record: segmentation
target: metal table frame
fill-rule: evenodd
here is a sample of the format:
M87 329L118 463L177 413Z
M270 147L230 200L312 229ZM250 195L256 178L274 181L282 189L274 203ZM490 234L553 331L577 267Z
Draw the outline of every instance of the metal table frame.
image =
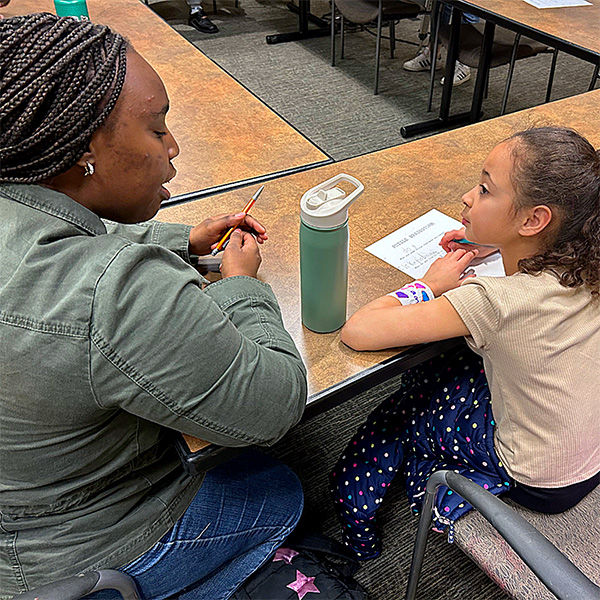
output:
M593 89L600 70L600 54L506 17L492 13L486 9L463 0L437 0L434 10L434 29L438 31L442 5L448 5L452 8L451 31L445 73L445 78L440 109L439 118L401 127L401 136L407 137L476 122L480 120L487 76L490 67L493 39L496 25L500 26L591 63L596 65L588 91ZM463 11L473 14L486 21L477 75L470 112L450 116L450 109L454 72L460 44L460 27Z
M288 8L294 12L298 13L299 19L299 29L295 32L267 35L266 40L267 44L274 44L326 36L330 34L330 29L325 21L310 13L310 0L298 0L298 6L290 2L287 4ZM319 27L316 29L308 29L309 21L314 23Z

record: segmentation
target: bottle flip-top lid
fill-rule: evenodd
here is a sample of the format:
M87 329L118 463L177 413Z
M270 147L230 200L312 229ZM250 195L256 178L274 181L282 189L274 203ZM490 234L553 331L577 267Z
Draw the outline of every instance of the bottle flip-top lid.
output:
M360 195L364 189L364 185L354 177L342 173L310 189L301 198L301 219L305 224L318 229L330 229L338 227L344 224L348 218L348 208ZM348 182L356 187L349 195L336 185L343 182Z

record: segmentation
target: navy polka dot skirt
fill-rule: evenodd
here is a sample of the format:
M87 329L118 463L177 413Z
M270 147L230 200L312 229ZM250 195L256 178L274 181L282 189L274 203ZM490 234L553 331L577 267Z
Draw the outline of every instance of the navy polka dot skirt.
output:
M465 348L441 356L405 372L400 389L381 404L355 434L331 474L332 493L343 529L343 539L361 561L380 555L381 543L376 521L376 512L397 472L403 475L411 507L417 515L423 502L427 480L434 471L448 469L461 474L497 495L509 489L510 479L495 452L493 445L494 420L492 415L489 390L480 357ZM443 486L438 492L434 512L434 529L441 531L449 527L449 541L452 541L452 523L473 508L459 496Z

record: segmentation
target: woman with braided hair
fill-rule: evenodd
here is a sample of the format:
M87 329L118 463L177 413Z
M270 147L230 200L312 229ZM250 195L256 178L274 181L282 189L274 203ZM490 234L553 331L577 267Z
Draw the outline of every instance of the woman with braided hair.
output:
M185 473L171 444L171 429L226 446L270 445L300 419L306 399L305 369L293 342L283 327L278 304L269 286L255 279L261 259L258 244L267 240L265 228L248 214L219 215L192 227L150 221L169 194L165 184L177 173L171 162L180 151L165 122L169 101L161 79L128 42L107 27L42 13L0 20L0 347L0 583L1 599L89 569L118 568L133 576L145 599L179 598L189 600L226 598L271 555L297 523L304 503L298 479L286 467L257 452L249 452L196 478ZM202 289L203 280L192 265L196 256L207 255L229 227L237 227L222 257L222 280ZM103 591L95 598L113 598Z

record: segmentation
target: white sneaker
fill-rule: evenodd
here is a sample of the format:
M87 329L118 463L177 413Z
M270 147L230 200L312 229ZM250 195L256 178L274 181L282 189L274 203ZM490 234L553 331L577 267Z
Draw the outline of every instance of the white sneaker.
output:
M431 63L430 50L429 46L424 46L414 58L403 63L403 69L413 72L427 71L431 69ZM439 57L436 65L436 69L441 68L441 61Z
M459 86L467 82L471 79L471 70L468 66L456 61L453 82L453 87ZM446 77L442 77L440 81L441 85L443 85Z

